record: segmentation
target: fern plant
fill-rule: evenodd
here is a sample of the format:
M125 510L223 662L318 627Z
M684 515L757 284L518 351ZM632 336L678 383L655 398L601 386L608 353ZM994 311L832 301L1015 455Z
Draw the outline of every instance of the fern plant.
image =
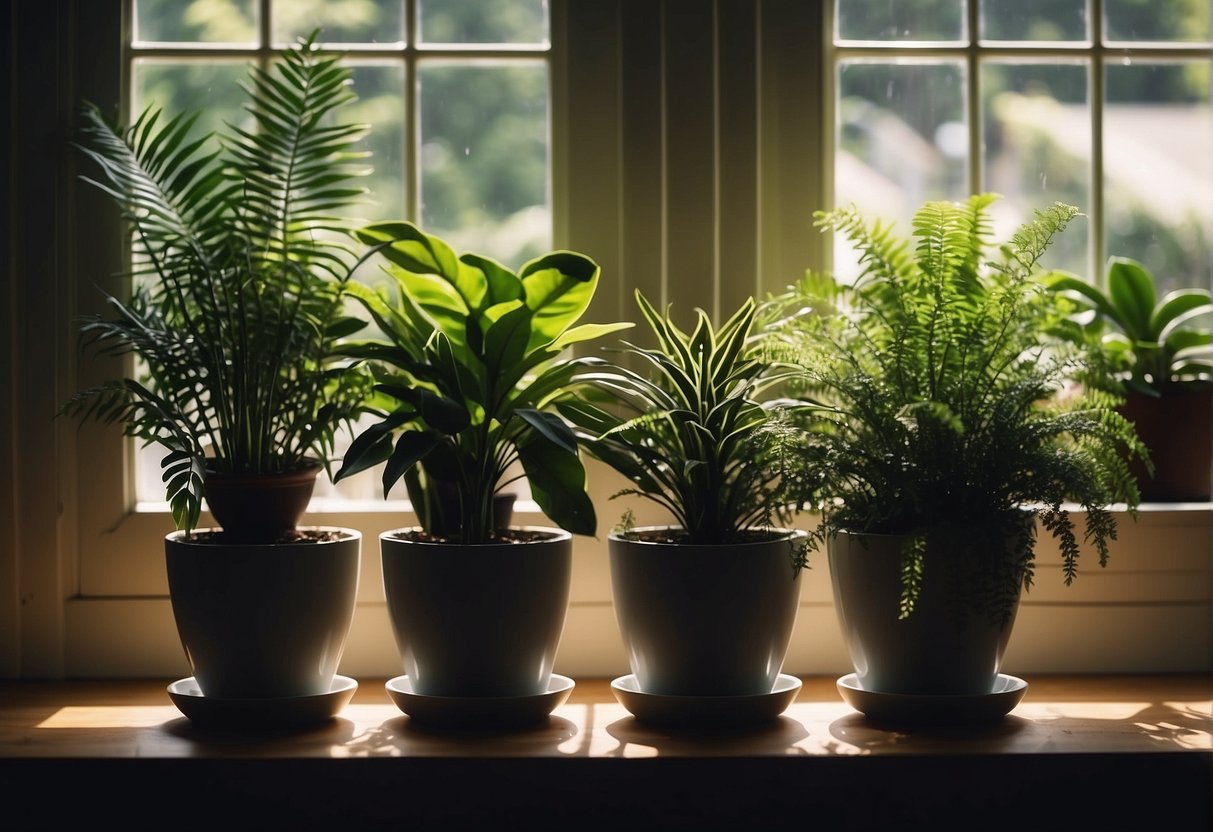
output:
M334 214L357 201L366 190L354 182L369 171L353 148L366 126L335 121L334 112L354 98L348 71L317 52L313 36L284 51L273 72L252 67L245 88L255 128L247 130L229 124L225 135L192 136L196 113L166 119L159 107L149 105L129 128L108 122L94 105L84 104L82 152L96 165L97 178L85 178L117 203L133 235L132 295L127 299L107 297L110 312L82 322L82 340L101 354L132 355L139 360L137 377L118 378L76 393L63 408L67 414L123 425L127 434L165 449L162 465L167 498L178 530L197 527L208 474L266 474L329 463L336 432L362 413L370 376L335 361L334 342L365 324L345 314L343 291L360 259L343 237L349 229Z
M1071 381L1098 370L1094 356L1053 337L1060 317L1039 277L1041 259L1055 237L1079 214L1075 207L1055 203L1019 228L1005 245L993 246L989 210L997 195L979 193L962 202L928 201L913 216L913 243L879 221L871 224L853 207L815 213L815 226L844 235L860 252L861 274L851 286L816 272L764 303L763 320L772 329L768 347L781 359L801 366L798 394L820 405L806 425L807 456L825 477L818 494L822 523L811 543L814 548L836 531L904 535L900 616L910 616L926 580L965 580L974 606L1005 618L1021 587L1030 587L1034 578L1035 518L1060 541L1066 585L1077 576L1081 536L1066 504L1079 503L1086 517L1082 536L1105 565L1117 526L1109 504L1137 505L1139 492L1122 453L1143 454L1132 425L1117 413L1115 396ZM961 563L957 553L1003 552L1009 539L1023 556L1001 571L994 561Z
M634 483L614 496L635 495L657 503L671 513L675 527L666 537L674 542L722 544L769 538L796 513L803 498L797 493L811 473L794 453L800 435L784 417L782 406L801 407L793 401L763 400L763 393L780 382L784 369L762 358L754 325L757 304L750 298L717 329L702 310L696 310L696 325L689 334L673 322L670 309L660 314L639 291L635 296L641 312L657 339L658 347L650 350L625 341L622 353L636 357L648 373L634 371L625 364L596 359L578 379L592 390L581 399L559 404L560 412L575 425L587 451Z

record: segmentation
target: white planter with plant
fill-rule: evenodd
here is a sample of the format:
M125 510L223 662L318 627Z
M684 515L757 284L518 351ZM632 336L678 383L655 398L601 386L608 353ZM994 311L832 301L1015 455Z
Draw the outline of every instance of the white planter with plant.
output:
M824 477L818 502L823 518L811 544L826 545L839 619L861 689L888 695L984 696L995 693L1004 651L1022 593L1035 579L1036 524L1059 539L1066 585L1077 575L1082 538L1104 565L1117 527L1113 504L1137 505L1137 488L1125 457L1142 451L1131 424L1116 412L1117 399L1090 387L1073 388L1072 380L1100 372L1093 355L1053 337L1058 318L1053 298L1040 281L1040 258L1077 211L1060 203L1040 212L998 248L991 241L990 193L959 202L928 202L915 214L911 242L849 207L816 214L818 227L842 234L859 249L862 273L851 286L812 272L763 310L779 355L803 368L801 395L820 406L805 423L810 459ZM1071 505L1082 507L1086 529L1077 529Z
M599 280L599 267L585 255L560 250L535 258L516 272L472 252L457 256L444 241L404 222L373 225L360 231L362 241L383 247L387 285L350 287L386 338L346 346L346 354L364 361L377 374L378 420L354 439L337 474L338 480L382 463L384 496L402 479L420 525L387 531L380 538L383 579L389 614L406 673L398 683L419 696L465 699L540 697L549 687L568 602L573 534L594 535L597 523L576 438L551 407L571 394L570 382L582 362L565 354L567 348L630 325L575 325L589 305ZM558 528L494 525L493 503L520 467L534 499Z
M1126 396L1120 411L1134 424L1150 455L1149 464L1133 460L1143 502L1209 501L1213 495L1213 328L1213 296L1207 288L1180 288L1159 297L1153 274L1142 263L1126 257L1111 257L1108 262L1104 287L1097 286L1072 274L1053 272L1046 284L1078 305L1068 335L1080 343L1096 343L1110 362L1112 377Z
M689 335L637 293L639 307L658 341L652 350L628 343L623 351L640 369L601 360L580 378L595 392L586 401L560 404L561 412L576 425L585 448L632 483L622 493L653 501L669 512L672 522L665 526L632 528L626 523L611 533L608 544L616 615L633 677L641 695L692 697L752 697L770 694L778 682L798 608L805 533L790 527L800 501L801 470L788 464L800 439L783 419L778 402L762 402L762 393L780 380L778 368L763 359L752 329L756 303L749 299L717 330L701 309Z
M217 700L325 695L333 681L353 614L361 536L357 530L299 527L318 472L328 467L336 433L361 415L372 382L368 373L335 356L336 341L366 325L346 315L344 291L359 262L344 222L331 215L364 193L353 180L366 172L353 148L366 126L333 121L333 113L353 99L348 72L306 40L284 52L275 71L251 68L247 88L254 128L230 127L224 137L192 135L190 113L167 119L152 105L128 129L108 124L94 107L84 109L85 151L100 174L93 182L120 206L134 236L135 254L130 298L108 298L113 315L84 321L85 343L101 352L138 358L138 374L80 392L63 409L69 414L123 425L127 435L164 447L163 479L176 528L165 540L170 595L184 647L203 696ZM218 527L198 529L204 498Z

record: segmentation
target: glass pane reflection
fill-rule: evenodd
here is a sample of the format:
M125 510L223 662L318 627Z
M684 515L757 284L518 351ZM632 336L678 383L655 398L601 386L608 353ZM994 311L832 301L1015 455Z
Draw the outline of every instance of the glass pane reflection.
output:
M909 233L908 220L923 201L966 197L969 147L965 97L965 68L960 61L924 62L878 62L853 60L839 64L837 130L835 161L835 205L854 204L868 215L899 223L901 233ZM836 239L834 269L841 277L855 274L855 257L846 241Z
M993 61L983 64L981 81L982 87L983 188L1004 195L997 207L1000 239L1010 234L1018 224L1031 219L1034 211L1058 201L1077 206L1084 214L1091 211L1090 180L1092 137L1086 63L1037 63ZM1089 227L1084 219L1071 224L1049 249L1047 266L1085 274L1089 268Z

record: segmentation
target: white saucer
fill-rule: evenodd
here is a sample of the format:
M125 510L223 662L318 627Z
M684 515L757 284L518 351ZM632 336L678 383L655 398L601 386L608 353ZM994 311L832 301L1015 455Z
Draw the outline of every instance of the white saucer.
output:
M802 686L801 679L784 673L778 676L771 692L757 695L686 696L644 693L640 688L635 675L630 674L613 679L611 688L618 701L639 721L665 725L733 726L771 720L782 714L795 698Z
M837 689L845 702L874 721L911 725L965 725L999 720L1016 707L1024 697L1028 686L1024 680L1003 674L997 676L992 692L988 694L963 695L902 694L867 691L860 687L856 674L850 673L837 679Z
M396 677L388 681L385 686L390 697L403 713L420 723L448 728L516 727L543 722L558 707L568 699L574 687L574 681L568 677L552 674L546 691L535 695L496 697L456 697L425 695L415 692L410 678L406 675Z
M182 713L193 721L210 724L262 725L300 725L323 722L333 718L349 703L357 689L358 683L350 677L336 675L328 692L316 695L278 698L246 698L224 699L204 696L195 678L191 676L171 683L167 689L170 698Z

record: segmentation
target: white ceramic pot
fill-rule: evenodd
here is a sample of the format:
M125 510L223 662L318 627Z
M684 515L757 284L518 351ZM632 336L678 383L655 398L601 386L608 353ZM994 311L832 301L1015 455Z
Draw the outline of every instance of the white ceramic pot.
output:
M424 696L467 697L537 696L547 691L564 626L571 578L572 544L570 533L555 528L521 527L521 531L542 533L543 538L529 542L474 545L414 541L400 535L409 529L387 531L380 536L382 576L390 623L413 691Z
M804 532L788 530L770 541L721 545L696 545L640 541L625 534L611 533L608 542L613 593L617 620L632 672L642 693L684 696L745 696L770 694L783 665L798 609L801 571L793 567L793 546L805 537Z
M324 540L267 544L231 544L200 541L218 529L196 530L193 538L180 531L166 535L165 546L170 597L178 632L202 696L220 699L277 698L319 695L330 691L352 622L359 580L361 533L355 530L324 527L302 527L299 532L324 534Z
M980 695L992 692L1011 633L1019 601L1019 582L1001 584L1010 593L1009 618L1003 620L983 598L974 602L971 584L953 580L940 563L927 555L920 596L912 613L905 619L899 618L901 550L906 538L900 535L856 534L843 531L830 538L827 544L833 594L840 627L860 686L866 691L895 694ZM1008 545L993 556L1014 572L1025 552ZM960 558L975 564L992 556L988 553L961 553Z

